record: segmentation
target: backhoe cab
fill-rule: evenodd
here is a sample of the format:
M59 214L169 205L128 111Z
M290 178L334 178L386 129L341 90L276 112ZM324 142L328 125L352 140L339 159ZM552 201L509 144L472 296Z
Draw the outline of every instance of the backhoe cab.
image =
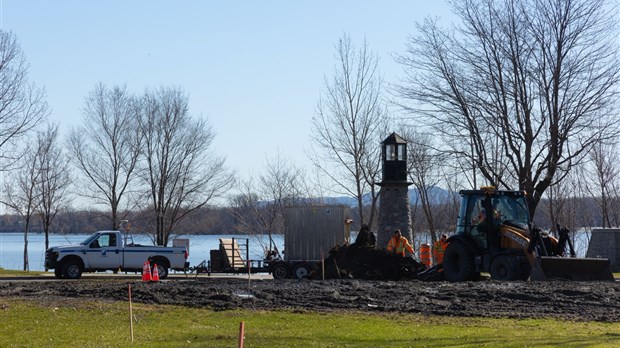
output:
M545 233L531 225L524 192L518 191L504 191L489 187L484 187L479 190L460 190L462 196L456 234L448 239L449 244L444 255L443 271L446 279L452 282L473 280L479 277L480 272L488 272L494 280L544 280L552 278L560 278L576 280L614 280L608 259L582 258L575 258L575 253L566 229L558 226L559 240ZM569 246L569 251L564 250Z

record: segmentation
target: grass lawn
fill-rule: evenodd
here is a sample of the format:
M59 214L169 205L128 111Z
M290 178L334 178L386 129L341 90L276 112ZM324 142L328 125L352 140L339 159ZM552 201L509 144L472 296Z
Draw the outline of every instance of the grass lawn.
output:
M49 303L1 298L0 303L0 347L123 347L127 346L146 347L236 347L240 322L245 321L245 347L416 347L420 346L443 347L478 347L482 346L523 347L559 346L566 347L620 347L620 323L585 323L549 320L532 320L432 317L408 314L332 313L239 310L215 312L211 310L168 306L135 304L133 309L134 319L134 345L130 338L128 305L124 303L86 300L58 299Z
M6 270L2 268L0 268L0 276L5 277L13 276L17 277L22 276L35 276L40 275L45 273L46 272L40 271L31 271L31 272L15 270Z

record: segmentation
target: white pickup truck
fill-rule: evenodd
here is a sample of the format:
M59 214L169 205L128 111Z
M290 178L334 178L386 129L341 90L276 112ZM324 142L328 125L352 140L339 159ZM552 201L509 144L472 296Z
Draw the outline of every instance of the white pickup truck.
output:
M137 245L131 244L123 245L122 233L118 231L98 231L77 245L71 245L52 247L46 250L45 259L45 265L47 269L54 269L56 278L79 279L83 272L111 271L118 271L141 272L145 261L149 261L152 268L156 263L160 279L166 279L169 269L180 271L188 270L189 265L188 258L188 245L168 247Z

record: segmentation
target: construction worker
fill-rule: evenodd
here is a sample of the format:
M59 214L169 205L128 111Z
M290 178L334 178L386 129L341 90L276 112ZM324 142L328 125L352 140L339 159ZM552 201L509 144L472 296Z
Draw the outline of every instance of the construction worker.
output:
M443 263L443 260L444 254L448 244L446 241L447 240L447 236L446 234L442 234L441 238L434 243L433 246L433 256L437 265Z
M408 242L407 238L403 237L400 230L396 229L392 237L388 243L387 248L388 252L392 252L403 257L406 255L406 251L409 251L413 256L414 252L413 248Z
M479 225L483 223L486 217L486 211L484 208L480 208L479 213L478 211L477 217L475 214L474 217L472 219L472 226Z

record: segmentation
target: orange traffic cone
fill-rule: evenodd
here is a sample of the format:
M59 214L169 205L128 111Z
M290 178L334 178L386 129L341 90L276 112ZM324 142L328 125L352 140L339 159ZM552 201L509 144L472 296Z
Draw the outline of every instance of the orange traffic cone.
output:
M158 271L157 264L154 264L152 277L152 281L155 282L159 282L160 278L159 277Z
M150 263L147 261L146 261L143 266L142 277L142 281L145 282L149 282L152 280L151 275Z

